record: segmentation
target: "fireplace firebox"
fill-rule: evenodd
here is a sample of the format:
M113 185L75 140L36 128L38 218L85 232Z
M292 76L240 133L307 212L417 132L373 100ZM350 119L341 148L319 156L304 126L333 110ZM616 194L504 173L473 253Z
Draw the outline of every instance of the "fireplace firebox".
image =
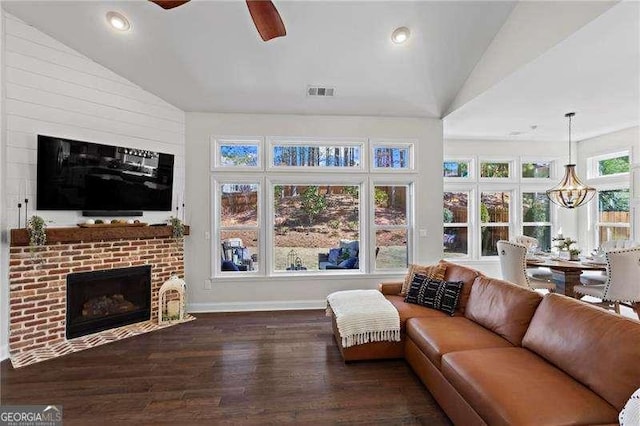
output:
M149 320L151 315L151 265L144 266L68 274L67 282L66 338L70 339L137 322Z

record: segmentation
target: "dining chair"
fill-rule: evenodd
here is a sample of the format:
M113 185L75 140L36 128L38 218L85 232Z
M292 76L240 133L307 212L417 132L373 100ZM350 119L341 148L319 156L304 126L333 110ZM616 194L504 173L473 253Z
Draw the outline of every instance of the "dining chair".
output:
M527 275L532 278L546 280L550 281L552 278L552 272L548 268L540 267L532 267L528 266L526 270ZM518 244L524 245L528 251L534 248L539 247L539 242L536 238L524 235L518 235L511 240Z
M601 302L596 304L609 308L613 307L616 313L620 313L620 303L627 303L633 308L640 319L640 282L638 278L640 275L640 247L625 249L613 250L606 253L608 275L606 283L601 285L582 285L574 286L574 292L581 297L587 295L601 299Z
M586 271L580 276L580 280L583 285L602 285L606 283L607 279L607 271ZM633 248L639 246L638 242L631 240L609 240L602 244L601 248L605 253L609 251L627 248Z
M524 245L504 240L497 241L497 248L503 279L518 285L532 290L541 289L545 289L554 292L556 288L555 284L551 280L547 280L529 277L526 272L526 257L527 249Z

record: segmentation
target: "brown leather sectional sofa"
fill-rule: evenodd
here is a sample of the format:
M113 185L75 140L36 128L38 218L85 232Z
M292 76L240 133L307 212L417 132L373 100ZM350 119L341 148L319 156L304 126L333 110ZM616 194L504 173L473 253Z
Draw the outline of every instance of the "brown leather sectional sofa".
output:
M459 425L576 425L617 424L618 413L635 390L640 387L640 323L558 294L541 295L501 280L489 278L470 268L448 262L445 280L464 281L465 285L456 316L451 317L439 311L405 303L404 297L399 295L401 283L381 284L380 289L400 312L404 340L399 343L374 343L341 349L345 360L404 357L453 422Z

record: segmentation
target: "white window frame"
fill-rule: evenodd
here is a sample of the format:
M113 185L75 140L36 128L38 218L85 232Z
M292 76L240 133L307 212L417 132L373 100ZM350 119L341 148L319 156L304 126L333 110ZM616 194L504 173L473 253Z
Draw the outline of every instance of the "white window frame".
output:
M370 162L369 168L372 173L391 173L395 174L404 173L410 173L415 172L415 148L416 140L376 139L369 139L370 150L369 154ZM375 152L377 148L406 148L408 151L408 167L404 168L392 168L376 167L375 162Z
M629 239L633 237L633 230L631 226L632 218L631 214L632 202L632 196L629 184L628 182L624 183L618 182L619 183L614 183L598 185L596 194L592 206L591 214L594 226L593 233L593 237L595 248L600 246L604 243L601 242L599 237L600 233L600 227L628 228L630 233ZM628 190L630 195L629 204L629 223L609 222L599 222L599 193L606 191L616 191L618 190ZM626 174L617 174L614 176L628 175Z
M406 229L407 233L407 266L412 263L415 256L415 223L415 188L416 184L415 180L401 177L381 176L373 176L369 178L368 192L369 190L369 205L370 219L369 240L371 243L369 252L369 270L373 273L391 273L406 270L406 267L402 268L377 268L375 252L376 246L376 234L378 230L398 230ZM375 197L374 192L376 186L407 186L407 200L406 225L379 225L375 224Z
M363 173L368 171L368 157L367 146L368 140L360 138L315 138L303 137L299 138L289 137L267 137L267 144L268 149L267 158L267 166L266 168L268 172L300 172L304 169L304 173L331 173L348 171L354 173ZM337 167L333 166L329 167L291 166L275 166L273 150L275 146L294 146L303 147L326 146L329 145L338 145L342 147L359 147L361 156L359 166L355 167Z
M468 157L448 156L443 159L442 166L443 179L445 183L466 182L473 182L477 180L476 171L476 161L475 157ZM464 162L468 163L468 177L444 177L444 162L455 162L459 163Z
M632 168L633 160L631 150L622 150L617 152L601 154L589 157L587 160L587 178L590 180L606 181L619 179L628 176ZM625 172L606 175L599 175L599 162L605 160L612 159L627 156L629 157L629 172Z
M550 182L555 180L557 175L557 166L558 160L554 157L542 157L538 156L534 157L529 156L525 157L520 157L517 169L518 179L521 183L532 184L539 183L543 183L547 184ZM550 175L548 178L522 177L523 169L523 165L530 163L536 163L537 162L548 162L549 164Z
M520 181L515 175L516 168L515 165L516 159L512 158L496 157L479 157L478 162L478 169L477 171L478 181L482 183L486 182L501 183L510 183ZM509 177L504 178L488 177L482 177L481 175L482 163L508 163Z
M477 235L476 248L478 254L478 258L482 260L490 259L494 259L498 256L488 256L482 255L482 227L503 227L506 225L508 228L509 239L513 238L515 229L514 226L516 215L519 208L518 195L518 191L515 185L483 185L479 185L476 200L477 209L476 212L476 221L477 225L476 234ZM508 192L510 197L508 222L491 222L483 223L481 220L481 197L483 192Z
M270 244L265 262L267 274L271 276L281 277L285 276L328 275L344 275L363 274L367 273L368 251L368 240L364 225L369 216L365 210L368 205L368 183L364 175L344 176L320 174L316 175L308 173L302 174L290 174L269 175L266 179L266 217L270 225L265 225L265 239ZM317 271L311 270L303 271L279 271L275 269L274 259L275 247L275 239L273 225L275 223L274 190L275 185L285 185L350 186L360 186L359 231L359 269L347 270L333 270Z
M264 208L262 204L265 180L259 175L251 176L242 175L240 176L211 176L213 217L211 233L212 272L211 277L239 278L258 275L263 275L265 270L265 261L263 260L266 254L263 228ZM221 223L221 206L220 201L222 193L221 186L226 184L257 184L258 188L257 201L258 199L257 220L257 226L227 226L223 227ZM253 271L221 271L221 234L223 231L236 230L254 230L258 233L258 269Z
M468 193L468 198L467 202L468 206L467 218L467 222L463 223L461 222L443 223L443 230L449 227L467 227L467 255L458 257L448 257L444 256L444 246L443 249L443 258L454 261L458 259L464 259L466 260L475 258L477 236L475 234L474 230L476 227L474 223L475 221L475 216L474 212L477 210L479 211L476 207L476 186L460 185L446 185L443 191L443 195L446 192L458 193L463 192Z
M558 207L549 200L549 222L525 222L523 208L523 193L544 193L548 188L540 186L524 186L524 185L519 188L518 195L518 210L517 214L519 218L519 224L520 234L524 236L524 226L550 226L550 237L553 238L557 227L556 225L557 221ZM553 241L551 241L551 247L553 247Z
M264 148L264 138L257 136L212 136L210 139L210 159L211 171L232 171L236 172L251 171L260 171L264 170L264 160L263 156ZM258 149L258 157L256 166L224 166L221 161L220 150L221 146L225 146L228 145L236 145L240 146L245 145L257 145Z

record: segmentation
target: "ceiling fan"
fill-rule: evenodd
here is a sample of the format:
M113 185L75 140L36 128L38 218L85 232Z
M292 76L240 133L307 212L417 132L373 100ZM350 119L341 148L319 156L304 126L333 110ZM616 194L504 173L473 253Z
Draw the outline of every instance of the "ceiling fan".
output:
M271 1L267 0L245 0L253 21L261 37L265 42L277 37L281 37L286 35L286 30L282 20L277 10ZM188 2L190 0L148 0L165 9L172 9Z

